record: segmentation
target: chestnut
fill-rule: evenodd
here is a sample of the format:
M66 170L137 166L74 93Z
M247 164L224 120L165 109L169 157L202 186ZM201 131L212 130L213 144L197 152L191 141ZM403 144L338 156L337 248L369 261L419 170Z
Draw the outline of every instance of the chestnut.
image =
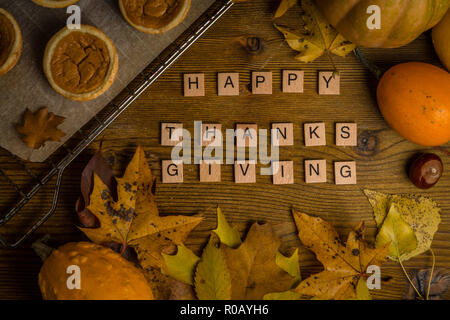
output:
M409 177L413 184L419 188L424 189L430 188L435 185L443 174L443 164L439 156L431 153L425 153L417 157L412 163L409 170Z

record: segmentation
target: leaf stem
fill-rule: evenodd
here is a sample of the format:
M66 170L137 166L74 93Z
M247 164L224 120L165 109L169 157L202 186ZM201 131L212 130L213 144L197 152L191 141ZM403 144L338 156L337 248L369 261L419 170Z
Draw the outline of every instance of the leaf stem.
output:
M436 260L435 255L432 249L430 247L430 251L432 255L432 266L431 271L429 277L428 285L427 289L426 300L429 300L430 287L431 287L432 278L435 266L435 262Z
M399 259L399 263L410 284L414 289L419 298L422 300L424 299L423 297L418 290L410 278L400 258Z

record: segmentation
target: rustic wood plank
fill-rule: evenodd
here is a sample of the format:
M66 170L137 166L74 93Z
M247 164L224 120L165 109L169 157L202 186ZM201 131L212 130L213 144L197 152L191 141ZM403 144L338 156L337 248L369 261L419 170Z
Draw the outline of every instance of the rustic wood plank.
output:
M74 205L77 198L81 170L103 139L103 149L115 156L115 168L121 172L139 143L148 152L153 174L158 177L157 198L160 211L164 214L187 214L202 213L206 219L190 235L187 244L198 252L215 226L215 208L219 204L229 220L244 233L251 221L266 221L275 223L284 242L283 247L300 246L301 267L303 276L320 271L321 267L311 252L303 248L296 237L296 231L290 212L292 208L327 219L336 227L342 238L361 220L367 221L369 241L373 240L376 229L370 206L360 189L365 187L392 193L415 193L420 192L408 180L405 169L410 158L418 151L431 151L440 155L446 168L450 168L450 157L440 151L415 145L403 139L390 129L381 117L374 99L375 81L353 55L346 58L332 57L341 75L341 94L337 96L318 96L317 91L317 70L329 70L332 66L325 56L310 64L302 64L292 59L295 55L283 41L280 34L272 27L272 15L276 1L255 0L235 6L140 98L77 159L71 165L64 176L60 202L56 213L39 231L33 239L48 233L58 243L85 239L74 226ZM235 127L236 123L255 123L260 128L270 129L272 123L293 122L295 145L280 148L281 160L294 160L295 185L273 185L271 176L257 176L257 183L249 185L234 184L232 165L222 165L222 181L216 184L199 182L198 165L184 165L184 184L172 185L161 183L161 160L170 158L170 147L160 146L160 124L164 122L181 123L193 133L193 120L201 120L207 123L221 123L223 130ZM40 298L36 277L42 262L28 247L14 250L0 249L0 298ZM433 242L438 267L450 268L450 198L450 175L448 169L435 188L422 192L437 201L442 209L442 222ZM364 50L368 57L385 68L403 61L417 60L438 64L431 44L430 35L426 33L408 46L393 50ZM16 236L51 204L52 189L49 185L40 192L12 223L0 230L11 236ZM403 297L408 284L397 263L389 262L382 267L382 276L392 276L392 281L373 293L375 298L398 299ZM336 186L333 181L333 161L344 161L355 160L358 168L358 185ZM309 185L304 184L304 159L327 159L328 183ZM328 146L309 148L304 146L302 125L309 122L325 122ZM358 147L335 147L335 122L354 122L358 124ZM283 70L305 70L304 94L282 94L281 89L281 75ZM240 96L217 96L217 76L218 72L240 72ZM273 95L251 95L251 73L255 70L273 71ZM205 73L205 97L183 97L183 73ZM16 196L9 186L2 181L0 185L0 204L3 209L12 203ZM431 266L431 258L427 253L405 263L410 270ZM19 182L28 183L28 177L19 171L13 163L7 163L10 176ZM284 18L283 23L299 24L298 11ZM450 149L449 143L443 148Z

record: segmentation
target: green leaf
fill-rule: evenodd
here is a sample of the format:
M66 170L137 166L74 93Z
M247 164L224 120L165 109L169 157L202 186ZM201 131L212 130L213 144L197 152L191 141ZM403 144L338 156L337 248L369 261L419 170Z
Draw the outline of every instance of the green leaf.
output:
M294 287L298 285L298 284L301 280L301 275L299 262L298 251L298 247L291 256L292 257L287 257L282 254L279 252L277 252L276 259L276 264L294 278L293 288Z
M196 255L189 249L182 244L177 246L177 253L173 255L162 254L165 264L165 265L162 269L162 273L182 282L193 285L194 274L195 268L200 258Z
M238 248L241 243L239 232L234 228L229 225L224 215L219 206L217 209L217 228L212 231L216 233L222 243L232 248Z
M203 252L201 259L196 268L195 280L194 282L196 295L199 300L231 300L231 276L225 260L223 252L215 246L213 236L211 238Z
M388 252L389 258L395 261L403 261L403 255L408 254L417 248L417 239L413 230L402 218L394 203L393 205L392 203L390 209L381 226L376 237L375 244L376 247L381 247L389 244L389 250Z

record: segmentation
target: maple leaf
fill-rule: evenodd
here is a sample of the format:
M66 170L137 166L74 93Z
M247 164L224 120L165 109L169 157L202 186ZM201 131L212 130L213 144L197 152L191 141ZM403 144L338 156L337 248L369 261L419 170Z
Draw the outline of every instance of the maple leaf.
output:
M329 24L313 2L310 0L301 0L301 6L304 12L302 16L306 33L302 34L298 34L288 28L274 24L275 26L284 36L286 41L291 48L300 53L294 58L300 61L308 63L313 61L325 53L330 53L344 57L353 50L356 46L347 40Z
M255 300L262 299L265 294L272 292L285 290L290 288L293 282L292 276L277 265L276 260L278 249L281 243L278 237L274 233L270 224L259 225L258 223L254 223L249 230L245 240L238 248L234 249L227 246L221 246L226 259L227 266L231 274L232 292L231 299L246 299Z
M375 265L380 266L383 261L385 261L388 250L388 246L372 249L364 241L364 224L360 223L349 235L345 246L340 243L338 234L332 226L324 220L318 217L312 217L306 214L293 210L293 214L298 231L298 235L303 244L315 253L317 259L324 265L324 271L312 275L308 278L302 281L293 291L294 291L306 297L317 299L331 299L342 300L356 298L357 294L356 290L360 279L366 275L366 270L369 265Z
M288 289L300 279L300 270L298 260L298 251L296 250L289 258L277 252L281 242L275 234L269 224L260 225L254 222L247 234L246 240L242 242L236 229L229 225L222 212L218 207L217 212L217 228L213 230L209 241L202 254L200 259L190 250L183 246L178 246L178 252L174 255L163 254L165 264L163 271L168 275L187 284L194 283L196 294L199 299L261 299L266 293Z
M38 149L44 145L48 141L60 141L66 134L57 127L64 122L65 118L61 116L58 116L51 112L49 112L47 107L43 107L34 113L27 109L25 112L22 125L16 126L17 132L21 134L22 141L29 147L33 149Z
M365 189L364 192L370 203L373 209L375 221L380 231L392 204L394 204L396 209L400 215L401 219L407 223L413 230L417 241L417 245L415 249L401 254L401 260L405 261L430 249L433 238L441 221L440 214L440 210L436 202L429 198L419 195L408 194L404 195L393 195ZM391 258L395 260L395 255L390 255Z
M98 176L94 173L94 186L87 209L96 216L100 223L100 228L80 228L91 240L97 243L116 242L123 244L122 248L130 246L135 249L140 263L143 268L155 267L160 268L163 264L162 251L175 245L183 243L190 231L202 221L203 217L193 216L170 216L160 217L153 191L155 181L152 174L143 150L139 145L133 158L127 167L123 178L117 178L117 202L113 198L109 189Z

